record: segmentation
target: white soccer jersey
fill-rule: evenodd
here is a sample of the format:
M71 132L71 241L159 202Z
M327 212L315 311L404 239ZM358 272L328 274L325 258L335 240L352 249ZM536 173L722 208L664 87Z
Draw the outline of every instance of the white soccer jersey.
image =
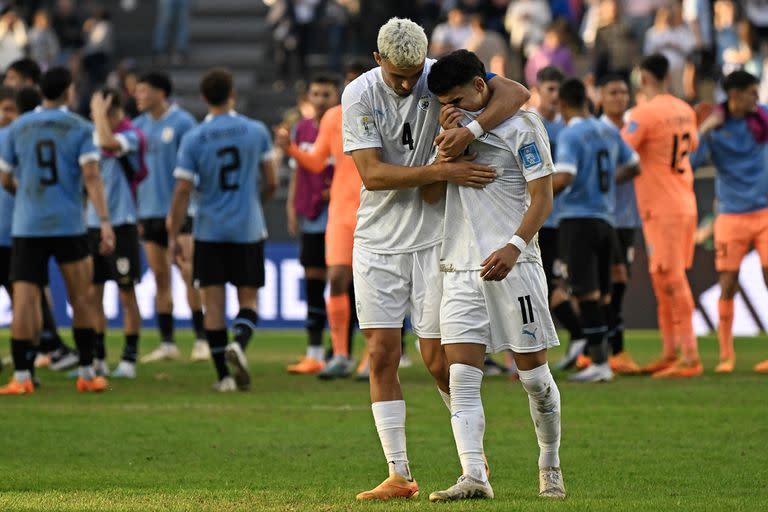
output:
M427 88L427 77L434 60L427 59L421 76L411 94L406 97L398 96L383 80L379 67L360 76L345 88L342 98L344 151L348 154L360 149L381 148L382 162L409 167L428 165L434 150L434 140L439 132L439 113L441 106L436 97ZM418 188L382 191L368 191L363 185L355 235L355 245L380 254L394 254L412 252L439 244L442 237L444 202L430 205L422 201Z
M486 165L496 170L498 178L482 190L448 184L446 197L444 238L441 255L441 267L444 271L481 270L481 264L491 253L507 244L519 227L530 204L527 182L552 174L554 170L547 133L538 116L528 111L519 111L516 115L476 140L470 147L470 152L477 152L476 163ZM518 262L530 261L542 262L536 236L520 256ZM465 125L476 118L479 113L466 113Z

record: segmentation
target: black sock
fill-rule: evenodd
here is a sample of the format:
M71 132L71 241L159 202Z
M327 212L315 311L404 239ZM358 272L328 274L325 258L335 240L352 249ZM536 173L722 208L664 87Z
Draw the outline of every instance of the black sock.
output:
M161 337L161 341L165 343L174 343L174 319L172 313L157 313L158 326L160 331Z
M626 283L613 283L611 303L610 304L611 314L609 317L609 341L613 356L624 351L624 333L623 310L623 301L626 288Z
M96 332L94 342L94 359L106 360L105 335L103 332Z
M63 348L63 343L57 331L57 326L45 294L41 290L42 331L40 337L41 344L39 349L46 354L57 350Z
M312 346L321 346L323 333L327 322L327 316L324 292L326 284L324 280L312 279L306 279L305 282L307 298L307 314L306 327L309 338L309 344Z
M607 327L602 308L598 302L593 300L580 301L582 328L583 332L587 339L587 351L589 356L595 364L601 364L607 362L607 345L606 341Z
M220 329L218 330L206 330L206 336L210 349L214 365L218 375L219 381L230 374L225 359L225 353L227 342L227 329Z
M31 340L27 340L11 339L11 346L13 362L16 371L28 371L32 372L34 368L34 358L36 354L33 344Z
M122 360L134 363L137 361L138 347L139 334L134 334L130 335L126 334L125 337L125 343L122 358Z
M236 317L233 321L234 340L245 350L249 342L258 323L259 318L257 312L251 309L241 309Z
M351 358L353 351L353 342L356 332L358 328L358 323L356 307L356 301L354 291L354 285L350 284L348 293L351 307L350 310L350 320L348 340L348 352Z
M201 340L205 339L204 319L204 315L202 310L197 310L192 312L192 318L193 326L197 340Z
M569 331L570 339L572 340L583 339L585 336L582 330L582 327L578 317L575 312L569 299L561 303L552 310L553 313L558 321Z
M92 365L94 356L94 349L96 333L92 328L73 328L73 335L79 355L79 366L84 367Z

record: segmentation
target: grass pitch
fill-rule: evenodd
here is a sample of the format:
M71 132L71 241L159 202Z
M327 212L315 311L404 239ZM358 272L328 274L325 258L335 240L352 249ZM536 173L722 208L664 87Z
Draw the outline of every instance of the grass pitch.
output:
M545 502L537 497L537 447L524 390L504 377L486 378L483 394L487 421L486 448L493 474L495 501L437 505L427 502L429 492L450 486L461 472L446 410L410 341L407 347L416 364L400 373L408 407L409 458L423 495L411 502L355 503L356 492L376 486L387 474L371 415L367 384L350 381L320 382L314 377L288 376L283 369L305 349L303 333L260 331L248 349L254 377L252 392L221 395L209 391L214 375L210 363L158 363L140 366L136 381L112 381L112 389L104 395L78 395L65 375L40 370L43 388L32 397L4 397L0 403L0 510L93 511L345 511L414 510L565 511L768 510L768 376L752 373L752 365L768 356L767 338L737 340L737 372L723 377L711 372L717 357L716 341L712 337L700 339L707 375L690 381L653 381L645 377L621 378L611 384L575 385L558 378L563 401L562 465L569 497L563 502ZM628 349L641 363L653 358L659 349L658 334L636 331L629 336ZM120 354L121 334L113 331L108 339L112 365ZM157 346L157 337L148 331L142 339L142 353ZM191 333L177 335L186 356L191 348Z

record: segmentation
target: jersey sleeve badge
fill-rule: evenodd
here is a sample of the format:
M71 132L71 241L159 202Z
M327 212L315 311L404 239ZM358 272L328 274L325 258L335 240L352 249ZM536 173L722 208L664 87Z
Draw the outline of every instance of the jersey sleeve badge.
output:
M361 132L363 136L369 137L373 135L373 117L366 115L362 115L364 116L359 116L358 121L359 127Z
M519 149L518 153L526 169L542 164L542 159L539 151L534 141L524 146Z

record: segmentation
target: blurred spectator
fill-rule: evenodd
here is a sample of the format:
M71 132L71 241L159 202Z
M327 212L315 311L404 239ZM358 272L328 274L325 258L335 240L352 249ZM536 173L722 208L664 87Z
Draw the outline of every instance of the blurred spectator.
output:
M689 26L684 23L682 15L682 6L680 0L673 0L668 7L662 7L657 12L654 24L647 32L644 45L644 55L649 55L657 53L663 54L669 61L669 69L671 81L670 85L672 93L679 97L683 95L683 71L687 60L695 47L695 38Z
M512 0L507 10L505 18L505 26L510 35L510 43L519 60L521 68L525 66L527 58L543 41L546 28L551 22L552 18L549 3L545 0Z
M328 48L329 66L332 71L339 73L343 72L343 58L347 44L348 27L352 18L359 15L360 4L359 0L328 0L325 4L321 20L327 39Z
M737 40L735 45L724 50L722 55L723 61L723 75L727 75L734 71L743 70L759 78L762 76L762 66L757 54L756 47L752 33L752 27L747 20L742 20L737 23L736 28Z
M618 0L600 0L598 5L597 22L597 29L594 40L593 63L593 69L594 78L598 83L602 77L608 74L620 74L628 80L634 61L638 55L639 49L632 34L631 28L620 14L620 6Z
M28 41L28 37L26 27L13 8L6 7L0 19L0 70L4 71L9 64L23 57Z
M743 5L746 17L752 25L756 36L762 43L764 46L768 41L768 1L764 0L744 0Z
M711 48L714 42L712 8L712 5L710 0L683 0L683 17L685 21L689 26L694 34L697 48Z
M106 8L99 8L94 16L85 21L83 28L85 43L82 52L82 90L80 110L83 114L89 113L90 99L95 91L105 83L110 69L110 65L114 51L114 36L110 13Z
M656 10L669 4L669 0L624 0L623 11L630 26L634 37L639 41L641 45L646 34L654 22L654 14Z
M76 7L73 0L57 0L52 19L52 27L58 38L61 49L61 53L59 58L57 64L66 65L73 54L83 46L83 19Z
M33 19L33 25L29 32L29 56L40 64L43 70L55 64L60 54L60 44L55 32L51 27L49 15L46 10L41 9L35 12Z
M504 25L504 19L511 0L490 0L485 3L484 8L482 12L484 16L486 30L496 32L508 39L509 35Z
M507 70L508 50L506 41L497 33L486 29L483 14L476 13L470 16L470 24L471 34L466 43L466 49L474 52L483 63L485 67L486 71L502 76L507 76Z
M467 41L472 34L472 31L467 21L465 12L460 7L453 7L448 13L447 21L436 26L430 38L430 55L436 58L465 47Z
M191 0L159 0L157 18L154 31L153 49L156 57L164 56L168 53L170 34L175 20L175 39L174 50L171 59L174 64L180 63L186 59L189 39L189 24L191 5Z
M724 53L729 50L737 49L739 45L739 39L736 24L736 6L732 0L716 0L714 4L715 44L715 50L716 62L723 76L728 73L723 71L723 67L725 63Z
M271 6L267 18L268 22L272 29L275 46L275 58L280 74L280 78L276 84L282 85L284 80L291 80L295 77L300 79L306 75L306 58L311 26L316 17L316 8L321 0L276 0ZM297 66L296 75L292 74L292 61L296 61Z
M527 62L525 68L525 78L528 86L535 86L537 82L537 75L540 69L550 66L558 67L567 76L571 76L575 74L575 69L573 56L569 48L564 44L567 28L567 22L561 19L552 23L547 29L542 44L532 53Z

